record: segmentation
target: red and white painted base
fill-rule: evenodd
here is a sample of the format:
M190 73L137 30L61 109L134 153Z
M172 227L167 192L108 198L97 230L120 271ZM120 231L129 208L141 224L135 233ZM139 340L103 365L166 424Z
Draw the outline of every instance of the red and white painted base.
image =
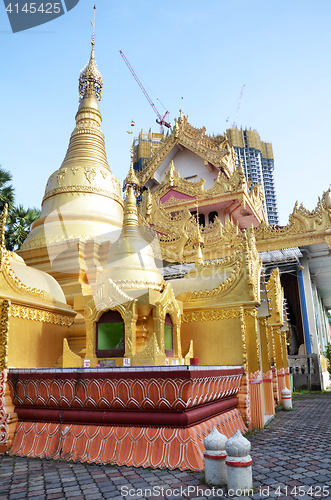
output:
M290 390L286 387L281 391L281 393L283 408L286 410L292 409L292 395Z
M227 437L219 432L215 426L210 433L205 439L204 442L205 452L204 450L205 470L205 477L206 483L211 485L222 486L227 484L227 473L225 461L227 455L225 451L225 444L227 440Z
M225 461L227 468L227 484L229 493L251 489L253 487L252 476L252 459L249 454L251 446L250 442L242 436L241 432L239 430L226 442L225 449L228 455Z

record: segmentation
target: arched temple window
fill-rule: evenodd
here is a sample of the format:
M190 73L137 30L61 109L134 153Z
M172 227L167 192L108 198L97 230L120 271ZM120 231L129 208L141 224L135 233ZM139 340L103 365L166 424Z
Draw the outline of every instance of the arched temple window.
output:
M217 211L213 211L209 213L209 223L213 223L216 217L218 217L218 213Z
M199 221L199 225L205 226L205 214L199 212L198 217ZM197 211L194 211L190 213L195 216L196 219L197 217Z
M125 352L124 341L124 323L119 311L109 311L103 313L96 325L96 354L98 358L105 357L123 357Z
M169 314L167 314L165 318L164 329L164 340L165 352L166 356L171 357L175 356L174 355L174 349L173 328L173 324L171 318Z

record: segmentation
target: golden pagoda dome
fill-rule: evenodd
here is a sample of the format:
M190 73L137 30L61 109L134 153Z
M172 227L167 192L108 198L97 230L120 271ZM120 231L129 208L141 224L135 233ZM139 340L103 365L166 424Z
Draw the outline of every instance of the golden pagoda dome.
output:
M140 227L139 225L136 201L135 196L138 192L139 183L135 175L133 168L133 159L132 159L129 173L124 182L124 189L126 189L126 197L124 203L124 217L122 230L120 236L111 246L108 257L108 264L102 272L98 280L98 286L109 278L122 290L128 292L150 288L159 291L164 289L165 283L160 269L156 266L155 259L155 253L151 243L149 243L150 237L143 233L150 228ZM153 241L158 241L157 236Z
M69 240L113 239L110 233L121 228L123 217L123 202L121 198L121 187L119 182L110 170L107 160L105 149L104 136L101 130L102 119L98 102L101 98L102 88L102 77L97 68L94 53L94 34L93 32L91 54L88 64L82 71L79 78L79 89L80 103L76 117L76 126L72 133L66 155L60 168L49 177L42 202L41 217L32 224L31 232L21 248L22 251L32 248Z

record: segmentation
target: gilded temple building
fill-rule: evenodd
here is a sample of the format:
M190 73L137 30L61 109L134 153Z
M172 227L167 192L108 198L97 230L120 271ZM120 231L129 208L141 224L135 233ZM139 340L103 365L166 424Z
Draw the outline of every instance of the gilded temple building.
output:
M312 212L296 204L286 227L270 226L263 207L263 186L247 181L242 161L238 163L227 135L216 137L207 136L205 127L195 129L182 112L167 136L162 136L156 148L147 142L151 155L132 146L130 167L123 186L125 197L122 201L120 183L110 171L106 156L99 106L103 82L95 62L93 34L90 60L79 78L80 102L68 149L61 167L49 177L42 202L42 209L18 255L6 251L2 240L0 251L0 297L1 301L0 384L0 404L0 453L12 446L10 453L20 456L41 456L58 459L199 470L203 468L203 440L214 425L229 437L238 429L261 428L273 417L284 386L291 387L291 374L313 379L312 375L327 380L322 348L330 337L325 324L325 308L331 308L331 190L325 191ZM2 236L6 222L3 214Z

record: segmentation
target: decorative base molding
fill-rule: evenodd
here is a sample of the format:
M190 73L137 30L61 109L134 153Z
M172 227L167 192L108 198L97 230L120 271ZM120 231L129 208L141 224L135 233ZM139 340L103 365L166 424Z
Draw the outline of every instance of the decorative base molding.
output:
M19 422L10 452L10 455L34 457L81 462L124 465L138 467L154 467L185 470L202 470L204 466L203 452L204 448L203 441L215 425L221 434L231 437L238 429L245 433L247 430L237 409L233 409L194 426L185 428L126 426L65 425L51 423Z
M10 369L8 380L19 421L10 451L11 455L69 460L83 462L149 467L159 467L201 470L203 466L204 439L211 431L213 426L218 427L221 433L231 437L239 428L243 433L247 430L237 407L237 395L244 369L240 366L190 366L156 367L124 368L20 370Z

